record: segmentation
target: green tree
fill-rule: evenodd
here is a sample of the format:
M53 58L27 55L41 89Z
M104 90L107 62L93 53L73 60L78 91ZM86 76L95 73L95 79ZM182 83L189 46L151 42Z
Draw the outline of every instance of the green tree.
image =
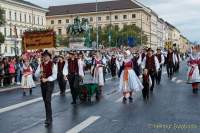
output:
M1 7L0 10L0 26L1 26L5 24L5 18L4 15L5 17L5 12ZM0 31L0 43L2 43L6 40L5 39L2 33Z
M124 26L121 30L118 28L112 25L107 25L109 26L102 28L104 29L99 30L99 43L104 45L106 47L117 47L123 44L123 45L127 45L128 36L129 37L134 37L136 39L137 43L137 45L140 45L142 40L142 44L146 44L148 39L146 35L145 36L143 30L141 34L141 29L138 27L134 25L130 25ZM96 41L96 29L92 29L91 32L91 39L92 41ZM111 42L109 42L109 34L111 37ZM142 36L142 39L141 38Z
M64 46L68 47L69 45L69 37L65 37L61 35L57 35L56 37L56 41L58 48L60 46Z

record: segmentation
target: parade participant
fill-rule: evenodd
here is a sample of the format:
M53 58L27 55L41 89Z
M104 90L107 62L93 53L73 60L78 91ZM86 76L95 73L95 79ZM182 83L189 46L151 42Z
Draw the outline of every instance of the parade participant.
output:
M123 102L126 102L127 100L126 96L129 95L129 101L132 102L133 98L132 99L133 91L139 91L143 89L143 86L139 79L135 73L133 69L133 63L131 59L131 54L129 50L127 50L125 54L125 58L122 65L120 69L119 75L118 75L120 78L120 83L119 88L121 93L122 91L123 95Z
M179 69L181 58L179 53L176 49L174 52L174 53L176 61L174 67L174 73L179 71Z
M42 95L45 106L46 115L45 126L50 126L52 123L52 114L51 99L54 87L54 82L57 78L57 65L53 63L53 61L51 59L51 54L47 51L46 51L42 53L42 62L38 67L35 73L36 77L39 77L40 75L41 83L41 87Z
M14 85L15 83L15 65L16 63L14 58L12 58L10 59L8 65L9 63L9 76L11 77L10 81L11 85Z
M139 52L141 52L139 56L138 63L140 66L146 56L147 52L148 51L144 48L143 47L142 51Z
M27 95L26 94L26 90L29 90L30 96L32 93L32 88L35 87L35 84L33 80L33 70L30 65L30 63L28 59L24 60L23 66L23 70L22 81L21 86L23 89L23 96Z
M116 62L116 58L114 54L113 54L111 58L111 73L112 77L116 77L116 67L117 69Z
M139 77L140 73L140 67L138 63L139 57L139 53L133 53L133 59L132 57L133 64L133 68L137 76Z
M64 57L63 56L59 56L58 59L58 66L57 64L58 68L58 72L57 79L60 90L60 94L63 95L65 95L66 85L66 80L64 79L63 70L65 64Z
M176 57L173 52L173 49L169 48L167 55L166 61L167 67L167 73L169 78L172 79L173 74L174 70L173 71L174 67L174 66L176 62Z
M100 53L98 52L95 57L95 59L93 63L92 72L93 79L94 83L97 83L99 87L98 86L99 91L98 89L97 100L102 94L102 88L104 85L104 78L103 69L104 65L102 60L101 57Z
M65 61L64 70L63 68L63 73L65 80L68 80L71 92L72 97L72 101L73 100L71 104L76 104L77 97L78 95L78 91L80 82L83 78L84 75L83 70L79 70L83 67L80 67L80 64L78 58L75 58L75 53L70 52L69 55L70 53L69 59Z
M160 66L160 67L157 74L156 75L156 82L159 86L161 80L162 72L162 67L165 61L165 57L164 56L161 52L161 49L159 48L157 48L157 53L155 54L159 62Z
M198 66L200 63L199 59L198 58L199 55L198 54L195 48L193 48L193 51L191 55L190 54L190 59L188 61L188 74L187 72L188 79L187 83L192 84L193 93L195 94L198 93L198 83L200 83L200 75Z
M160 67L159 62L156 56L154 54L153 56L153 51L150 47L147 52L148 52L145 58L143 59L142 66L143 70L144 68L148 69L149 74L152 80L152 86L150 87L150 91L153 92L155 80L156 73L157 73Z
M142 79L142 83L144 87L142 91L143 97L144 100L148 100L149 98L149 90L152 84L152 81L150 76L148 72L148 69L144 69L143 72Z
M85 63L84 54L80 53L78 56L79 70L79 72L81 73L82 81L83 79L85 74L84 73L85 68L86 64Z

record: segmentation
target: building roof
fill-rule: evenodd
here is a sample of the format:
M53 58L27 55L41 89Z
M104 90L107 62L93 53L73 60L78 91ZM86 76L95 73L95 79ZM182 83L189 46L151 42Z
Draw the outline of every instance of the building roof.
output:
M174 29L175 29L179 32L180 32L179 29L178 29L174 26L168 22L165 22L168 26Z
M72 14L83 13L96 12L96 3L84 3L82 4L65 5L57 6L51 6L48 8L49 12L48 11L47 16L62 15ZM116 0L114 1L110 1L98 2L98 11L106 11L121 10L128 9L143 8L138 4L130 0Z
M23 0L11 0L15 2L16 2L27 5L39 8L46 9L42 7L27 1Z

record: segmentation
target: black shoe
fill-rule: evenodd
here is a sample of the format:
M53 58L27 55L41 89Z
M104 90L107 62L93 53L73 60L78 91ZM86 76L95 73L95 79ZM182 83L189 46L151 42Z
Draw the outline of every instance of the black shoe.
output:
M23 92L23 96L26 96L26 92Z
M31 88L29 92L30 94L31 96L32 94L32 90Z
M70 103L73 105L75 105L77 103L74 101Z
M123 102L126 102L127 100L127 98L125 97L123 97Z
M193 94L195 94L195 90L197 89L193 89Z
M131 97L129 97L129 101L132 102L133 102L133 98Z
M195 89L195 94L199 93L198 92L198 89Z
M45 120L45 121L44 125L45 123L45 127L48 127L52 125L52 120Z
M65 92L60 92L60 95L64 96L65 94Z

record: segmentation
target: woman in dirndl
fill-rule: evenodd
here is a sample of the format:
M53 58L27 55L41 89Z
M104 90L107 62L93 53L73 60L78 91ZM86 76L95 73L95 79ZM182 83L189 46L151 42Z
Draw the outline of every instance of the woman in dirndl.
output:
M35 84L33 80L33 69L31 68L29 60L24 60L23 67L23 72L21 86L23 90L23 96L27 95L26 94L26 92L28 89L31 96L32 94L32 88L35 87Z
M200 83L200 78L199 67L198 67L200 63L199 59L199 55L194 47L192 50L192 54L191 54L189 59L188 62L188 69L187 78L188 76L187 82L188 84L192 84L193 93L196 94L198 93L198 83Z
M94 83L98 84L98 92L99 96L102 95L102 88L104 85L104 80L103 69L104 65L100 55L100 53L97 53L93 63L92 71L93 79Z
M131 103L133 99L132 96L133 92L140 91L143 89L143 86L140 80L137 76L134 70L133 69L133 63L131 59L131 55L130 51L126 51L125 56L125 58L122 65L120 69L119 75L120 79L120 84L119 88L121 93L122 91L123 95L123 102L126 102L127 100L126 96L129 95L129 100Z

